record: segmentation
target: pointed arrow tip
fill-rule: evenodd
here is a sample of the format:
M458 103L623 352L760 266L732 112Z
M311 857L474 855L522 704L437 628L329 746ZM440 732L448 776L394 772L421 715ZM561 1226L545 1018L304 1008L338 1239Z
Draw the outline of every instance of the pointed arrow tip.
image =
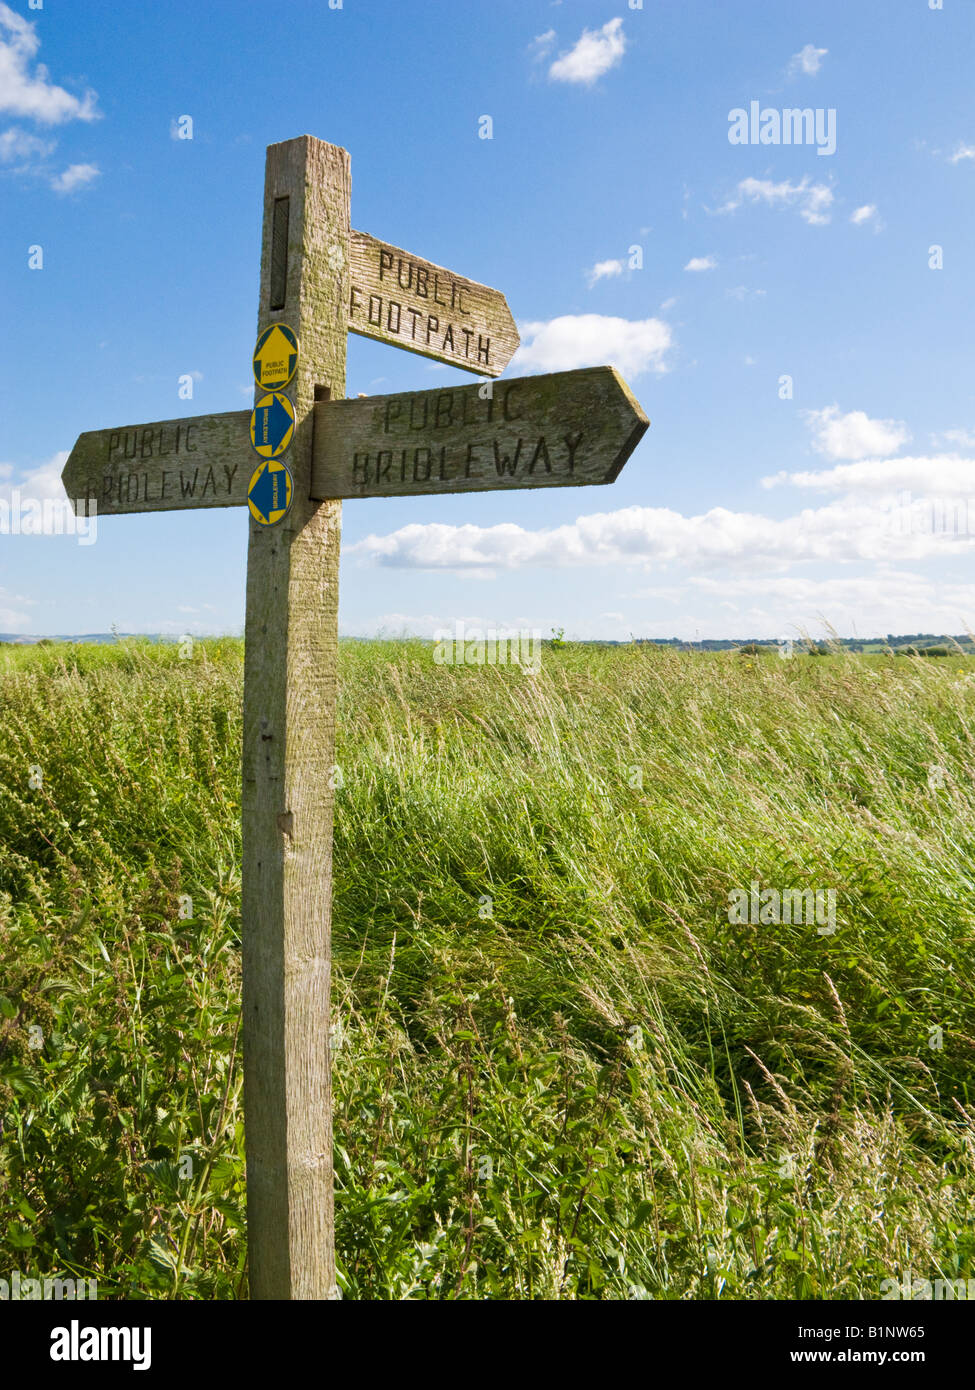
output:
M70 493L69 485L77 469L79 451L84 435L77 438L64 464L60 477L65 490Z

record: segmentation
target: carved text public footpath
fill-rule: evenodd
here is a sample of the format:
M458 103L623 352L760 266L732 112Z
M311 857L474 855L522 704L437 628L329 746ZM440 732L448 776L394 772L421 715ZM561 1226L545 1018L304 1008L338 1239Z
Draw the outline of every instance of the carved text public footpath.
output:
M518 344L518 337L503 294L367 235L353 231L350 235L350 286L348 306L348 329L490 377L500 374Z

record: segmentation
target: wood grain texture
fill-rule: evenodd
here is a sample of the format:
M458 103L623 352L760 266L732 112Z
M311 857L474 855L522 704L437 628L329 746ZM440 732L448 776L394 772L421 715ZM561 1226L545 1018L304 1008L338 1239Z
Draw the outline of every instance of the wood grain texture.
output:
M94 503L98 515L203 507L221 507L246 504L249 480L260 460L249 444L250 411L241 411L125 426L83 433L78 438L61 474L68 497L74 502Z
M348 327L351 331L487 377L496 377L502 372L519 344L519 336L503 293L468 279L365 233L351 231L350 248L351 262Z
M605 366L483 384L316 404L311 495L318 497L354 498L612 483L650 424L646 415L615 368Z
M315 386L344 394L348 289L349 161L346 151L306 136L267 148L259 333L276 320L288 322L298 333L301 352L298 372L289 390L298 414L294 442L286 459L294 478L294 503L285 520L269 528L250 520L247 580L243 778L243 972L244 1069L250 1290L255 1299L324 1299L335 1294L329 1020L330 935L333 795L329 783L334 756L340 503L309 501ZM286 294L281 310L270 312L273 208L285 196L290 199Z

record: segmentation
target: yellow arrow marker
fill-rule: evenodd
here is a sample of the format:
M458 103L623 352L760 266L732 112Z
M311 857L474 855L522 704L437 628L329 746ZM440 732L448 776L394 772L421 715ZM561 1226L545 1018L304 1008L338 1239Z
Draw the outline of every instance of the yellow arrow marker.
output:
M292 380L298 363L299 349L297 337L293 330L286 324L275 323L263 332L258 340L253 357L253 371L257 385L267 391L281 390Z

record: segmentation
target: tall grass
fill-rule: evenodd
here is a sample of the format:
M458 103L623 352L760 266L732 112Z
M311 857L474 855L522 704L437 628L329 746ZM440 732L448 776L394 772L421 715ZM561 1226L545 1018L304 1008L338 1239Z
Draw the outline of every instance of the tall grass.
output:
M336 1211L340 1279L347 1298L877 1298L886 1277L974 1278L972 868L975 687L965 662L838 655L793 661L634 648L546 648L541 672L434 665L428 643L342 644L333 930ZM240 643L199 643L188 662L167 646L0 648L0 1114L0 1267L98 1277L100 1296L239 1298L247 1295L238 1014ZM836 890L837 927L729 923L729 892L757 880L764 887Z

